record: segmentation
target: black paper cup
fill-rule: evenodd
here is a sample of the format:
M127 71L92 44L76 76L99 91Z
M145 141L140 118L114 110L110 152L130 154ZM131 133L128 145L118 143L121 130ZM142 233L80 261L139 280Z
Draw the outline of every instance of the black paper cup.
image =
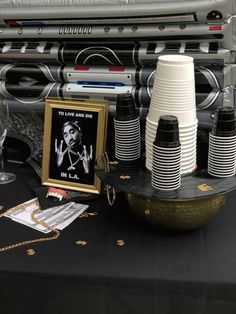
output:
M157 146L154 141L153 147L153 151L152 174L152 186L160 190L174 190L180 187L181 181L180 169L181 163L181 146L171 148L169 147L166 148Z
M117 96L116 111L116 115L115 119L117 120L124 121L131 120L137 118L138 115L135 108L135 104L133 98L131 94L120 94Z
M209 146L208 157L208 161L207 170L209 174L214 176L217 177L227 177L233 175L235 175L236 163L236 150L228 149L230 150L221 150L220 146L218 150L216 150L212 149L211 144Z
M114 118L114 124L116 128L117 126L123 128L132 128L134 126L139 124L140 118L138 117L134 118L136 119L124 120L116 120L118 119Z
M159 182L167 183L174 182L178 182L176 181L181 180L181 177L179 173L171 175L171 176L166 175L162 173L154 173L153 176L153 178L157 180Z
M157 182L152 182L152 186L156 189L166 191L171 191L176 190L180 187L181 183L182 182L180 182L176 184L165 186L161 184L155 183Z
M160 147L176 147L180 146L179 135L178 120L175 116L169 115L164 115L159 118L157 130L155 139L154 144Z
M137 159L130 161L124 161L117 159L118 163L117 167L119 170L119 171L124 173L124 175L126 175L133 172L133 171L137 171L137 170L140 166L140 158L137 158Z
M213 176L216 177L222 178L225 177L230 177L235 175L235 171L226 172L224 171L219 171L221 170L218 171L210 169L208 169L208 173Z
M212 130L212 134L218 136L226 137L235 135L236 133L236 123L234 113L234 109L231 107L226 107L220 107L215 113Z

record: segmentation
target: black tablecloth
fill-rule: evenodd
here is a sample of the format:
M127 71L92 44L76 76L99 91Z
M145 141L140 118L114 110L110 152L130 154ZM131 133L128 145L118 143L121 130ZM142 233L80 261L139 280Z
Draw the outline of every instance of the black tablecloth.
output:
M90 202L89 211L97 211L99 215L76 220L64 230L58 240L19 248L0 254L0 313L33 313L68 314L72 313L89 314L147 314L151 313L166 314L220 314L236 313L236 209L234 200L236 192L230 192L227 197L225 206L208 226L194 231L172 233L164 232L135 218L129 210L123 195L119 194L113 207L109 207L105 197ZM4 205L5 209L35 197L25 179L25 173L40 183L31 168L7 165L17 174L17 181L7 185L0 185L0 204ZM5 217L0 219L0 247L16 242L41 237L41 233L14 222ZM27 248L33 248L37 254L31 256L26 254ZM80 246L74 242L80 240L88 241L86 246ZM117 246L117 240L122 240L126 243L122 246Z

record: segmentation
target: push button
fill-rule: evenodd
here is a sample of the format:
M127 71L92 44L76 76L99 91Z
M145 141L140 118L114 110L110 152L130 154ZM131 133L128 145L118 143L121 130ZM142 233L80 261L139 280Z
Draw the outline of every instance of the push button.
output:
M125 27L122 26L118 27L118 32L123 32L124 28Z

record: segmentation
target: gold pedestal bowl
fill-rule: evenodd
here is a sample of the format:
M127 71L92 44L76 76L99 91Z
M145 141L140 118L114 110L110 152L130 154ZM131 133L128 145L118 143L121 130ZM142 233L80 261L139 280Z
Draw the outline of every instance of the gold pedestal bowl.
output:
M227 193L228 193L236 188L236 176L214 178L208 174L206 169L196 169L191 176L186 176L181 178L181 185L178 190L170 191L163 191L153 188L151 182L151 173L146 170L143 164L134 169L122 168L118 162L110 162L106 160L102 162L103 166L97 170L97 174L103 182L105 186L119 192L123 192L127 199L131 211L137 216L162 228L172 230L189 230L198 228L207 224L213 219L225 202Z
M127 200L132 211L136 215L147 221L166 229L177 230L189 230L198 228L208 224L217 213L221 207L225 202L226 194L220 194L202 198L192 199L166 199L150 198L136 195L132 193L126 193Z

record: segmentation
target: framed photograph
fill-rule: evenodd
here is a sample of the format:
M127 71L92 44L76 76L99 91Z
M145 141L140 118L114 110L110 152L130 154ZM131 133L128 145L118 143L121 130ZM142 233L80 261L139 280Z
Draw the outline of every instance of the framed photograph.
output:
M44 135L43 150L42 181L43 185L53 186L68 189L92 193L100 193L100 188L101 184L100 180L95 173L95 161L105 150L108 107L108 103L85 101L55 100L47 99L45 105Z

